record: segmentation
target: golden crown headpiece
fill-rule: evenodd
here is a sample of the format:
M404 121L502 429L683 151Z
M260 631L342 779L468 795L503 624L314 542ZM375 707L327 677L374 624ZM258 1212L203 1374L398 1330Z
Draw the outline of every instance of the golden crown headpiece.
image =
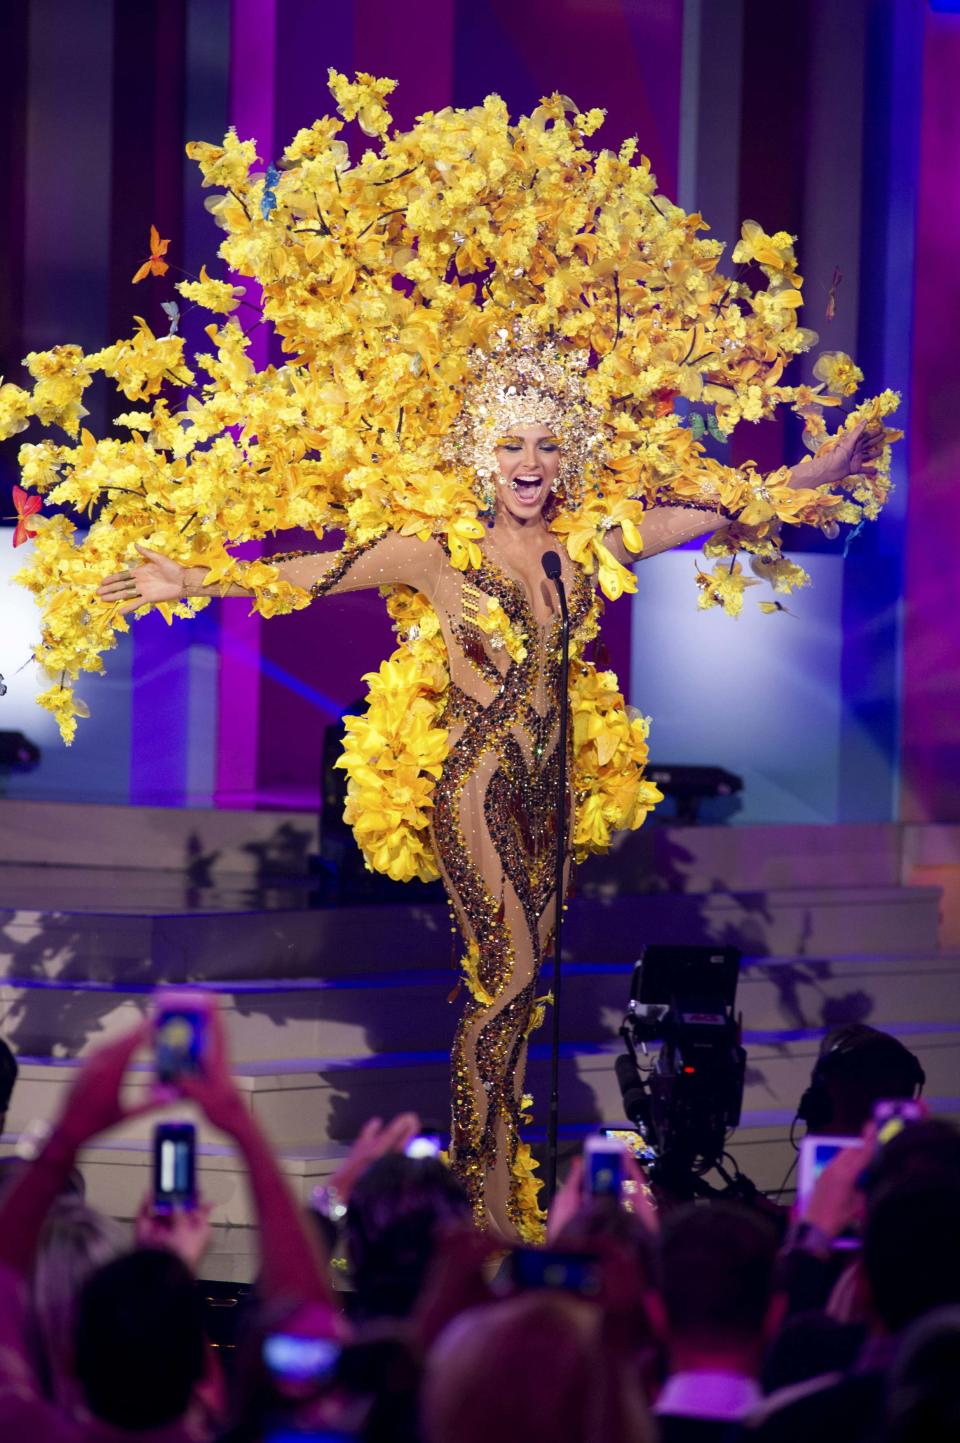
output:
M561 441L560 498L565 504L577 504L589 462L603 440L601 414L587 400L585 379L589 364L588 352L560 350L556 343L518 322L498 330L488 348L474 347L467 358L472 378L465 388L461 413L445 446L446 457L474 471L482 488L499 473L495 451L498 440L526 424L548 425Z

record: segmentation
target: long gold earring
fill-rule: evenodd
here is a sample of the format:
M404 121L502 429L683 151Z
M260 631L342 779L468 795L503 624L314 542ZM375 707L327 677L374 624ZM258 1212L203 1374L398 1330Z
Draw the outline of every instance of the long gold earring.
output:
M492 528L494 524L496 504L496 493L493 480L488 476L484 480L481 492L481 503L480 514L488 528Z

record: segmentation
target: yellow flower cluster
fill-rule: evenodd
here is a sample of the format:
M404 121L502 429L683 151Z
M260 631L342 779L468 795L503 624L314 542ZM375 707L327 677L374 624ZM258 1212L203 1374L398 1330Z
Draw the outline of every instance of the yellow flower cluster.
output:
M478 609L475 619L475 623L479 629L491 638L491 645L496 649L503 648L514 662L522 662L527 656L526 635L518 632L511 622L501 604L496 598L486 597L483 605Z
M21 577L43 613L37 659L53 679L46 699L69 741L78 712L71 690L80 672L96 672L128 622L93 596L99 579L131 560L135 541L205 569L211 586L241 574L227 547L291 527L341 530L355 544L390 531L444 540L455 566L467 571L481 562L475 478L443 444L457 429L472 364L507 322L553 339L561 352L586 363L585 391L604 432L582 479L582 504L560 505L551 525L611 599L636 585L605 544L613 526L634 546L644 509L658 503L720 506L737 519L716 555L747 548L774 565L781 521L831 526L875 515L888 490L889 446L874 471L828 491L791 489L784 473L762 481L752 465L726 466L707 450L742 420L761 421L785 404L802 416L810 449L830 444L823 413L854 389L860 373L840 352L823 357L817 385L783 385L784 368L817 338L797 324L802 290L791 237L746 221L732 260L755 269L760 285L720 273L721 243L702 236L706 223L667 200L633 139L614 151L589 144L604 116L555 94L515 121L497 95L472 108L425 112L408 131L393 131L386 102L395 82L361 74L352 79L329 72L338 112L302 129L272 166L231 129L221 144L190 143L223 238L218 252L229 274L180 283L180 293L212 315L198 354L187 354L182 336L156 336L142 319L131 337L90 355L69 344L26 357L34 389L0 385L0 439L22 431L30 418L65 431L71 445L43 439L20 450L24 486L74 509L83 531L62 514L40 527ZM443 757L438 702L446 683L439 639L424 616L419 638L405 642L372 679L373 711L352 726L347 751L351 811L369 862L396 875L434 875L425 836L431 781ZM582 755L578 846L608 844L610 827L645 811L650 799L633 783L643 730L588 672L578 673L580 739L601 718L619 745L602 763L597 732ZM98 439L82 428L84 391L100 371L136 406L119 417L120 436ZM264 616L307 604L265 561L242 572ZM887 391L855 411L889 442L898 434L882 424L898 399ZM273 336L283 363L253 364L249 333L257 326ZM377 144L353 158L339 132L354 117ZM261 314L241 297L243 277L257 283ZM194 613L203 601L163 607L167 619ZM150 254L167 249L157 233Z
M351 825L368 867L401 882L417 877L427 882L440 876L428 833L433 791L447 752L447 730L438 724L449 680L445 648L436 615L423 597L407 588L397 588L387 602L403 641L377 672L367 674L368 704L365 715L345 717L347 733L343 753L336 763L348 776L345 820Z
M661 791L644 777L648 754L649 720L628 710L613 671L598 671L593 664L577 660L571 668L570 702L573 733L573 787L576 800L573 833L573 855L578 862L591 853L601 853L609 849L614 832L624 829L636 829L662 797Z
M480 956L478 944L474 941L469 941L461 959L461 967L468 992L473 1000L484 1006L490 1006L495 998L489 993L480 980L479 975Z
M539 1167L529 1143L518 1142L511 1170L515 1183L514 1196L518 1229L523 1242L529 1245L538 1245L543 1243L545 1236L545 1216L540 1207L539 1194L543 1183L536 1175Z

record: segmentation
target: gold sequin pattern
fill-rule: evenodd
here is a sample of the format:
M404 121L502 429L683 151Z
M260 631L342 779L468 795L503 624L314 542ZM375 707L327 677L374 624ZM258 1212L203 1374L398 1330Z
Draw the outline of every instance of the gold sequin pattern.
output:
M520 1232L529 1233L532 1221L520 1211L516 1169L527 1036L537 1022L536 993L542 959L541 924L554 890L559 680L559 622L537 625L522 585L486 558L449 629L473 667L494 693L483 703L451 684L443 724L463 727L448 754L434 797L433 838L448 890L476 968L474 987L458 1026L453 1051L451 1162L468 1189L479 1222L486 1220L486 1192L496 1167L509 1174L508 1216ZM510 660L503 674L496 668L473 621L480 603L477 593L497 599L513 626L535 640L521 661ZM591 594L590 582L577 567L571 594L571 627L575 632L588 616ZM480 770L491 772L482 793L481 815L472 815L464 830L463 791ZM477 860L479 827L486 833L497 861L499 877L484 874ZM507 887L519 903L523 919L519 931L509 925L504 904ZM569 790L565 832L568 837L572 803ZM542 713L534 705L538 697L548 702Z

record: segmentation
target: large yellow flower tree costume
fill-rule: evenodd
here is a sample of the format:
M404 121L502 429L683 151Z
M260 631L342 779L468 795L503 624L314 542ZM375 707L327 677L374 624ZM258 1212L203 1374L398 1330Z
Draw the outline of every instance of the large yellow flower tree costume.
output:
M505 392L516 349L545 358L548 374L535 377L556 400L576 395L569 429L584 439L576 475L568 469L549 522L563 549L573 601L573 776L569 844L575 858L607 848L615 829L638 826L660 794L643 778L647 723L628 712L614 677L585 658L601 604L637 587L609 533L639 552L643 514L664 503L721 512L731 523L706 546L714 567L697 571L700 605L739 611L748 579L736 556L752 551L755 570L783 593L807 579L778 549L781 522L830 528L875 516L888 491L889 447L872 469L831 490L791 486L789 473L725 465L711 454L740 420L760 421L784 403L802 416L810 450L831 445L822 411L855 391L861 373L841 352L820 356L816 386L783 384L786 364L818 339L796 321L802 290L790 237L746 222L732 261L767 279L758 289L718 271L722 245L699 235L707 226L666 199L632 139L613 152L588 145L604 116L555 94L514 124L498 96L473 109L425 113L407 133L393 132L386 102L394 82L329 73L338 112L378 141L354 163L331 116L298 133L275 167L262 168L251 141L190 144L225 236L218 252L234 277L180 282L181 296L212 313L208 348L188 356L181 335L155 336L140 319L132 337L89 356L69 344L25 358L34 389L0 385L0 439L37 421L63 429L71 444L44 440L21 447L23 486L78 514L35 517L35 550L19 577L43 611L36 659L51 681L39 702L55 714L67 742L87 707L73 695L81 671L98 672L127 620L95 599L98 581L126 564L137 541L206 571L206 585L244 585L265 617L307 605L315 594L382 582L399 638L396 652L370 677L367 714L347 721L348 816L369 865L397 879L443 877L463 932L469 1001L455 1041L452 1157L478 1210L533 1236L540 1225L529 1148L519 1140L526 1041L543 1010L535 995L547 929L556 820L548 806L555 755L556 630L536 624L521 586L486 557L476 451L450 443L491 421L471 388L477 377ZM226 548L289 527L344 531L347 545L318 571L309 556L241 563ZM97 439L82 426L84 389L103 371L131 403L119 437ZM253 366L249 330L265 323L278 338L286 363ZM898 399L888 391L846 414L895 440L883 423ZM155 231L145 273L164 274L166 245ZM243 276L260 283L259 315L244 309ZM185 618L207 603L194 597L160 609Z

